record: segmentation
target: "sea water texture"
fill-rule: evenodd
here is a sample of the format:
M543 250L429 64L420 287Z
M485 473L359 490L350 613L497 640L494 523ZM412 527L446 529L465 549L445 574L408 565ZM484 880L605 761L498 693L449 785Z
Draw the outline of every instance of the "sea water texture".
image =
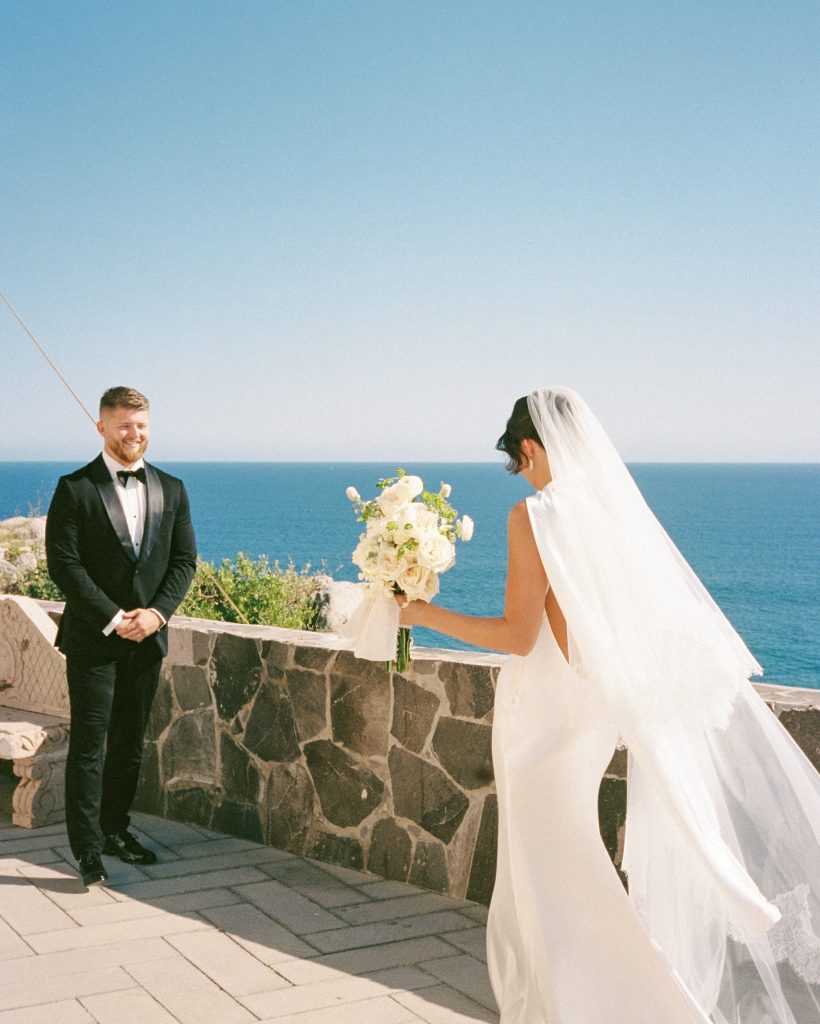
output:
M820 689L820 464L633 464L629 468L651 507L765 669L766 682ZM350 556L361 530L344 491L351 484L365 496L374 495L376 479L395 472L390 463L158 463L163 468L185 480L190 496L201 557L213 561L234 557L238 551L326 571L338 579L356 579ZM506 557L506 519L509 508L530 492L524 480L507 475L500 463L415 463L404 468L422 476L428 488L436 491L443 480L453 485L452 503L477 522L473 541L458 545L457 564L441 578L440 603L474 615L497 615L503 610ZM0 463L0 519L32 509L44 513L59 475L77 467L73 464L41 463ZM424 630L414 630L418 645L460 648L466 646Z

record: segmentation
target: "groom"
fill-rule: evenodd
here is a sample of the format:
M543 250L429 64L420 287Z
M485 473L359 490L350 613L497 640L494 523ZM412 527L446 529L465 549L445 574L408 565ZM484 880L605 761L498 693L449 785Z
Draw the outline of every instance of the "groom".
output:
M70 709L70 733L66 777L66 819L69 841L86 887L107 880L101 852L129 863L152 864L157 858L128 831L130 807L137 787L144 733L167 645L166 625L190 586L196 566L196 548L186 491L181 481L143 462L149 438L149 402L131 387L108 388L101 398L97 429L104 440L104 451L88 465L60 479L47 514L46 551L49 574L67 597L56 643L66 656Z

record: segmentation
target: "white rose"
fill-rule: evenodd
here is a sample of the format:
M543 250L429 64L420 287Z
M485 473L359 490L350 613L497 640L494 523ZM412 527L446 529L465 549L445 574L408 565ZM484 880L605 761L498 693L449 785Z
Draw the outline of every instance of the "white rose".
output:
M379 550L378 555L373 563L372 570L375 575L381 580L391 584L395 581L400 569L400 565L395 547L385 545Z
M466 515L456 522L456 534L463 541L467 542L472 539L474 531L474 521Z
M424 590L419 599L429 603L439 592L439 580L437 574L430 572L426 578Z
M394 515L399 509L413 501L423 490L423 481L417 476L405 476L398 479L396 483L384 489L376 500L384 513L388 516Z
M447 570L453 565L455 559L454 544L437 531L434 533L426 534L420 539L417 554L419 564L436 573L441 573Z
M397 525L393 535L397 543L401 543L411 537L418 539L426 532L437 529L438 523L438 516L429 510L421 502L411 502L398 510L391 520Z
M370 559L371 553L375 554L378 549L366 535L362 535L359 542L353 552L351 557L354 564L358 566L363 570L368 570L372 563Z
M451 485L448 484L442 481L440 490L439 495L445 500L449 498L451 494L452 490Z
M367 521L366 531L371 543L378 544L389 543L396 532L390 528L391 521L386 517L375 518Z
M346 497L351 501L360 501L361 499L359 493L354 486L349 486L346 490Z
M399 560L396 547L389 542L381 543L372 543L368 538L364 538L353 552L352 561L361 568L361 576L380 588L388 592L392 591L394 583L405 563Z
M417 503L419 510L416 520L421 531L433 533L438 532L439 526L439 518L437 513L429 509L421 503Z
M415 563L403 571L398 575L397 584L410 600L419 599L428 602L438 593L439 587L438 578L435 573Z

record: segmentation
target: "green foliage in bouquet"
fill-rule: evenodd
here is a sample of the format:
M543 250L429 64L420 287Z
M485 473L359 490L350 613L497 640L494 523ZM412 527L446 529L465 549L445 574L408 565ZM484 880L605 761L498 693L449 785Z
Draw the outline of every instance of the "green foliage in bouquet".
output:
M178 611L179 615L233 622L240 621L236 607L250 624L260 624L307 630L319 628L319 610L314 598L317 588L317 578L308 565L298 570L292 563L283 569L278 562L270 563L264 555L254 559L239 551L234 562L226 558L218 567L212 563L200 563L191 588ZM214 576L230 600L226 599L214 582Z
M448 501L450 490L448 485L442 484L442 490L438 492L431 492L425 489L420 495L422 503L430 510L436 513L445 524L445 530L454 524L459 513ZM358 521L366 522L370 520L384 517L384 513L376 498L366 501L362 500L354 488L348 488L348 496L356 507ZM383 492L401 479L409 476L404 468L397 468L393 477L380 478L375 482L378 489ZM396 524L389 522L388 527L396 528ZM454 538L455 533L448 530Z

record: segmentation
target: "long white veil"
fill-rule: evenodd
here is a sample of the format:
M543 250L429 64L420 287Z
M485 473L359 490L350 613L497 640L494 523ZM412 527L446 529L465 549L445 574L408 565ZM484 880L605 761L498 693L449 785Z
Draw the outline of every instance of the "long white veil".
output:
M820 1011L820 776L748 681L759 665L652 513L606 433L582 398L567 387L539 389L527 398L529 410L548 457L553 481L526 501L536 541L550 584L568 622L570 659L582 699L592 715L616 727L629 751L628 803L624 860L631 900L682 983L717 1024L817 1024Z

